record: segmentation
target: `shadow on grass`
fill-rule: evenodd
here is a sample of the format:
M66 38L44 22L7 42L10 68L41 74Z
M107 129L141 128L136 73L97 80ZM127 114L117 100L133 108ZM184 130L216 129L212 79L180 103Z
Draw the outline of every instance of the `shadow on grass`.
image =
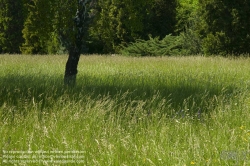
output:
M41 102L41 109L52 107L53 103L64 95L73 96L68 98L76 101L81 100L83 96L89 95L93 101L94 100L103 96L108 96L112 99L115 99L118 104L140 100L149 102L144 107L152 107L157 106L158 103L165 99L171 108L171 109L176 111L185 110L192 112L206 112L213 109L217 104L215 100L213 100L214 96L224 96L224 100L229 102L232 95L237 87L231 86L227 87L217 86L211 86L207 87L201 86L197 86L197 84L187 84L185 83L171 86L162 84L154 87L150 84L136 85L131 82L126 84L124 84L118 80L117 81L109 82L104 81L100 78L89 76L80 77L77 81L77 85L73 88L65 87L63 84L63 76L58 77L54 76L39 75L27 75L23 76L17 75L11 75L0 78L1 85L0 94L0 107L5 103L17 107L25 102ZM128 93L124 97L124 93Z

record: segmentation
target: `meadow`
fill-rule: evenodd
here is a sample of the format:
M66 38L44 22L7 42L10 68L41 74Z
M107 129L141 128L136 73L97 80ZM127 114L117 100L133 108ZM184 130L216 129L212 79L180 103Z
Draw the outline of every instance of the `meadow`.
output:
M141 58L133 57L97 55L81 56L78 68L77 83L76 87L64 87L63 82L63 77L67 56L58 55L40 56L18 55L0 55L0 144L1 148L0 155L3 165L99 165L103 166L112 165L164 165L169 166L178 165L250 165L250 76L250 59L242 57L238 58L208 57L197 56L185 57L147 57ZM31 158L32 153L33 163L26 158Z

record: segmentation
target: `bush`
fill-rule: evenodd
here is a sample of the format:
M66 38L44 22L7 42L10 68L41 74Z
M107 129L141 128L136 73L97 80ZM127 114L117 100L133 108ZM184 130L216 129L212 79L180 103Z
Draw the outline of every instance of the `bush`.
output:
M121 54L129 56L165 56L178 55L185 54L186 51L182 48L182 38L179 36L173 36L170 34L161 40L160 41L159 37L153 38L150 36L149 35L149 40L145 40L137 39L135 43L131 43L128 47L124 47L121 51Z

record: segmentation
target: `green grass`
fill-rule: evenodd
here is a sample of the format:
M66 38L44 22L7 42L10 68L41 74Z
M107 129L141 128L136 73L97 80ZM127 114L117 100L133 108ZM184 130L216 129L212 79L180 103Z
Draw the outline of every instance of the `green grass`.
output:
M114 56L82 56L79 63L79 72L77 78L77 86L72 89L63 86L63 75L67 56L36 56L0 55L0 136L1 155L3 161L10 152L19 151L34 152L41 150L48 152L54 151L66 153L66 151L80 151L83 158L80 165L182 165L250 165L250 159L250 96L249 92L250 76L250 58L233 59L217 57L154 57L137 58ZM39 165L38 163L30 163L24 162L23 165ZM59 165L56 163L44 163L40 165ZM78 165L67 161L65 165ZM81 160L74 157L75 161ZM1 163L10 165L12 163Z

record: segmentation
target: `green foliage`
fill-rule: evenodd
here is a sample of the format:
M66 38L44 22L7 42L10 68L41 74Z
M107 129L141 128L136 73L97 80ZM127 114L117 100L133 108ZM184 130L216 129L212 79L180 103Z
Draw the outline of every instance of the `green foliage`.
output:
M175 27L177 23L176 16L177 12L176 7L177 9L177 0L154 0L154 1L148 4L149 5L146 11L147 11L144 22L144 34L150 34L154 37L159 36L160 38L164 38L167 34L173 33L174 35L175 31ZM145 9L141 9L144 10L145 12ZM144 38L146 37L145 35Z
M134 12L136 11L132 8L137 8L134 5L138 4L138 3L144 6L145 1L140 1L128 4L127 2L123 1L118 1L108 0L104 2L99 0L98 4L98 9L100 9L96 11L97 14L95 20L90 29L90 37L94 39L91 40L99 41L103 46L101 52L113 52L119 50L119 45L127 42L132 41L136 38L139 38L138 33L142 32L143 26L141 15L137 17L139 15L138 11Z
M182 49L185 50L185 55L194 55L201 54L202 52L202 43L203 41L198 32L199 32L198 29L197 25L195 23L191 23L187 25L186 26L185 28L182 33L181 31L179 35L181 39L181 41Z
M50 39L53 29L53 20L54 16L53 7L52 1L48 0L33 0L26 4L28 11L28 15L26 20L24 24L23 35L25 41L20 49L23 54L46 54L48 50L48 42Z
M76 45L77 36L80 35L81 40L79 40L81 44L81 53L85 53L89 50L88 49L86 45L88 43L94 42L88 40L88 33L89 27L92 22L95 15L96 2L93 0L87 2L86 7L86 14L84 14L84 19L83 23L84 24L79 27L77 27L75 23L76 19L76 15L77 11L81 11L81 10L82 6L74 1L70 0L57 0L57 2L54 6L55 12L54 29L58 36L60 43L60 48L64 48L68 51L73 48L75 43ZM79 33L79 28L81 29L81 33Z
M57 0L57 1L54 5L55 15L54 26L54 30L58 36L58 38L61 44L62 44L68 51L70 47L72 42L74 41L75 37L74 23L74 19L77 9L77 5L76 1L68 0Z
M244 0L235 1L227 0L222 1L218 0L211 0L207 1L198 1L201 8L202 18L204 21L204 25L201 30L201 34L203 35L204 41L203 49L206 54L224 54L222 55L231 54L235 54L250 53L250 27L250 1Z
M99 5L98 6L95 12L97 13L93 25L90 26L90 40L95 41L99 41L100 45L103 45L99 48L102 50L98 50L98 52L110 52L114 51L115 40L117 40L116 29L118 25L118 20L117 16L118 14L118 10L115 4L116 3L111 0L106 0L108 1L99 1L97 5ZM94 50L92 51L96 51L97 50Z
M131 44L127 47L124 48L121 52L121 54L125 55L134 56L163 56L180 55L184 53L184 50L182 49L181 42L182 44L181 39L179 36L172 36L171 34L160 40L159 37L154 38L150 37L149 36L149 40L136 40L136 42Z
M159 37L158 40L164 39L167 34L172 34L179 37L178 41L184 51L178 51L186 55L203 54L209 55L214 54L226 55L229 54L241 54L250 52L250 16L250 1L242 0L237 1L225 0L209 0L205 1L199 0L125 0L112 0L100 1L94 0L89 3L93 6L88 11L88 16L83 28L84 34L82 47L84 52L95 53L118 53L132 42L138 43L148 39L148 34L154 38ZM74 23L78 2L70 0L22 0L18 1L0 0L0 53L7 53L43 54L64 52L69 49L76 37L76 28Z
M201 25L201 18L199 12L198 0L179 0L178 3L177 10L177 14L176 18L178 22L176 25L175 30L180 36L182 40L182 46L184 50L185 48L185 53L188 55L194 55L202 53L202 39L200 35L199 36L199 32Z
M224 47L224 46L229 40L229 39L225 34L224 32L216 32L215 34L209 33L203 41L203 48L205 53L208 54L216 55L221 54L226 55L227 53L227 52Z
M122 47L122 46L134 41L137 39L146 39L149 33L154 37L158 36L163 39L167 34L174 32L175 18L175 12L176 0L140 0L136 1L132 0L118 1L112 0L108 0L104 2L99 0L96 18L89 31L90 33L90 40L94 41L98 41L102 46L101 52L107 53L108 52L118 52Z
M50 32L50 37L48 41L47 42L47 47L46 45L47 49L47 54L60 54L65 53L65 49L62 45L58 37L58 34L56 32L52 32L51 34Z
M181 32L185 30L187 25L188 26L191 23L195 23L197 22L198 12L199 7L198 4L198 0L178 0L177 6L176 9L176 17L177 23L175 29L176 32Z
M22 34L23 25L24 21L25 14L24 7L24 0L13 1L9 0L0 0L0 49L0 53L20 53L19 47L20 47L23 41Z

